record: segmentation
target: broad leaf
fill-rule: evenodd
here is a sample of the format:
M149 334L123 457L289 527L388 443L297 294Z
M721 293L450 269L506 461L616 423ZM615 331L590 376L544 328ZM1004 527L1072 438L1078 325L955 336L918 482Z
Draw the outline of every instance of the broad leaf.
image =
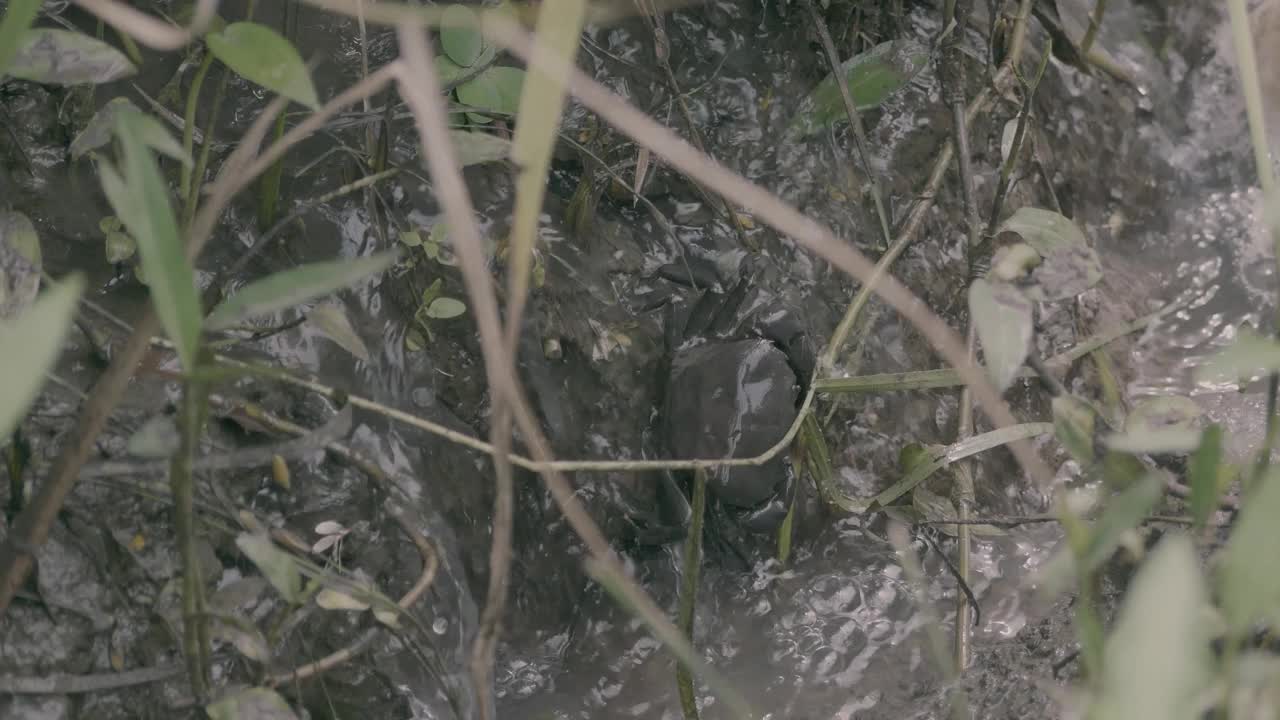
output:
M1000 232L1011 232L1020 236L1039 253L1042 259L1032 272L1033 285L1026 290L1033 300L1050 301L1073 297L1097 284L1102 276L1101 262L1096 252L1089 246L1083 233L1075 223L1059 213L1034 207L1022 207L1001 225Z
M127 98L119 97L108 102L98 110L71 144L70 148L72 159L78 159L86 153L108 144L116 126L117 115L122 111L131 111L136 119L136 130L144 143L151 148L186 165L191 165L191 160L180 144L157 119L144 113Z
M469 8L459 5L450 5L444 12L441 18L440 39L442 50L451 61L461 67L471 67L480 59L485 49L485 43L481 34L476 13Z
M877 107L908 84L929 64L929 51L926 46L910 41L891 41L883 43L842 63L840 69L846 78L851 98L858 110L869 110ZM801 103L799 112L791 124L790 132L804 138L848 118L836 76L832 74L825 77Z
M273 690L263 687L254 687L236 691L204 707L211 720L297 720L297 716L282 697Z
M1094 435L1096 423L1096 416L1093 410L1087 403L1069 394L1063 394L1052 399L1051 405L1055 435L1067 451L1077 462L1086 467L1095 461Z
M4 372L0 374L0 437L8 437L24 415L44 384L45 373L54 366L72 322L84 284L83 276L75 274L54 286L26 310L13 317L0 320L0 345L4 354Z
M296 561L293 556L277 547L266 534L242 533L236 539L236 546L254 563L280 595L288 602L295 603L302 598L302 578Z
M975 325L987 370L998 391L1004 392L1015 379L1027 356L1033 331L1032 303L1018 288L1010 284L978 279L971 286L969 292L969 305L971 321Z
M466 305L460 301L453 298L445 297L440 297L433 300L425 310L425 314L428 318L439 319L448 319L460 316L466 312Z
M24 214L14 211L0 211L0 319L11 317L29 306L35 299L40 287L42 268L42 252L39 236L33 223Z
M1280 371L1280 342L1270 338L1263 337L1251 331L1242 330L1233 344L1220 352L1197 372L1197 378L1202 381L1225 381L1232 382L1250 379L1260 373L1268 373Z
M10 0L2 20L0 20L0 77L5 76L7 69L18 51L20 39L25 35L38 13L42 0Z
M1253 485L1254 490L1245 497L1236 527L1232 533L1220 569L1222 607L1229 626L1234 633L1242 634L1280 603L1280 569L1277 565L1277 550L1280 546L1280 469L1272 466L1265 475Z
M307 316L307 321L331 340L357 358L366 362L370 361L370 354L367 347L351 324L347 315L340 306L332 304L322 304L312 309Z
M1222 452L1222 428L1215 423L1204 430L1199 447L1192 456L1189 465L1189 477L1191 494L1189 500L1191 514L1197 529L1203 528L1216 508L1220 487Z
M1130 487L1106 501L1105 510L1090 530L1089 540L1082 558L1075 558L1070 547L1062 547L1037 573L1036 582L1047 596L1055 596L1070 586L1080 574L1091 574L1103 565L1120 546L1125 534L1139 525L1164 494L1163 478L1157 473L1150 473Z
M215 57L241 76L265 88L313 109L319 109L317 94L308 71L298 52L290 42L271 28L252 22L237 22L229 25L222 31L206 34L205 40Z
M1115 626L1106 642L1100 688L1090 717L1099 720L1130 720L1141 718L1168 720L1196 720L1204 715L1203 694L1212 680L1212 659L1209 646L1209 632L1203 613L1208 604L1208 596L1193 545L1185 536L1173 535L1163 540L1141 567L1129 588Z
M1033 207L1023 207L1018 210L1000 226L998 232L1012 232L1020 236L1044 257L1056 248L1073 247L1087 247L1088 243L1083 233L1074 222L1057 212Z
M84 33L46 28L31 29L23 34L8 70L8 75L44 84L67 85L108 83L136 73L136 69L125 55L111 46Z
M514 115L518 109L525 71L518 68L502 66L489 67L477 77L459 86L457 92L459 101L472 108L504 115ZM472 112L471 119L484 119L484 117Z
M313 263L279 272L249 284L214 309L207 318L207 327L212 330L226 328L253 316L282 310L347 287L384 270L395 262L399 252L393 250L371 256Z
M463 167L490 162L510 159L512 154L512 144L509 140L485 132L472 132L461 130L450 130L450 136L458 155L459 166Z
M100 180L111 204L138 244L142 267L158 314L167 334L176 346L185 371L195 368L195 356L200 334L200 305L194 281L194 271L184 252L176 220L169 202L169 190L144 140L147 123L136 111L122 109L117 116L117 131L122 143L124 159L124 177L120 176L109 163L102 161L99 166Z
M1111 449L1134 453L1168 453L1187 452L1199 447L1201 434L1194 426L1197 419L1202 413L1200 406L1189 398L1178 396L1166 396L1146 399L1136 406L1126 419L1123 434L1110 436L1106 442Z

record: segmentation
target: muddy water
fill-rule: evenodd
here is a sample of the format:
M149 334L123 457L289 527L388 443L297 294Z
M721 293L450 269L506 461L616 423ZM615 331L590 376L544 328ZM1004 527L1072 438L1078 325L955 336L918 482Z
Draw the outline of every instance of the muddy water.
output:
M1133 317L1175 298L1186 305L1116 350L1132 396L1191 391L1244 442L1257 427L1259 396L1194 386L1192 368L1246 322L1266 324L1274 276L1264 240L1249 224L1254 205L1242 115L1217 40L1223 18L1200 3L1113 3L1099 40L1137 87L1054 63L1037 98L1043 164L1057 197L1098 246L1109 271L1104 286L1082 302L1082 331L1069 309L1045 309L1044 353L1065 349L1097 325ZM632 202L605 197L585 234L564 219L584 166L580 154L565 149L554 167L543 229L547 282L534 296L521 352L523 378L560 458L654 456L663 336L661 301L688 302L693 293L657 275L658 267L684 258L728 277L749 249L688 182L660 167L647 193L673 226L670 236ZM722 549L710 551L698 600L695 644L760 711L774 718L940 718L942 689L921 645L921 615L879 523L831 519L808 503L791 565L779 568L760 542L746 565ZM870 254L881 244L846 128L801 142L779 141L800 96L824 75L799 6L720 3L674 13L666 20L675 75L710 154L795 204ZM511 614L493 688L505 718L678 717L672 661L639 624L583 576L579 546L536 481L521 477ZM418 525L441 542L446 565L420 620L434 635L432 672L393 641L307 702L318 717L360 707L381 717L470 717L464 661L486 579L490 469L481 458L427 435L363 416L352 437L417 503ZM481 436L487 432L487 397L473 327L464 320L433 325L429 347L411 351L404 343L416 297L437 278L449 296L464 296L456 268L421 262L340 298L374 357L357 363L306 327L259 344L255 353L402 409ZM1025 582L1057 540L1053 527L1033 526L975 547L973 588L984 610L966 683L980 718L1053 714L1042 682L1073 645L1063 608L1037 605ZM868 497L896 478L897 454L905 442L947 442L956 432L954 393L888 393L821 404L840 479L849 492ZM40 223L55 274L101 253L94 227L106 208L88 171L64 166L40 117L56 113L57 98L36 93L9 107L38 168L13 197ZM293 262L369 254L409 228L427 234L441 218L427 181L408 175L381 189L374 204L353 195L305 214L305 232L289 234L234 285ZM329 518L369 531L350 558L396 586L412 581L413 555L380 537L376 504L350 472L313 458L293 499L272 496L256 477L237 484L246 502L289 518L299 530ZM882 179L896 220L906 213L948 129L937 80L930 70L867 118L871 166ZM764 289L826 337L855 290L843 278L763 227L744 231ZM590 30L580 63L594 75L685 134L683 112L654 70L652 33L644 22ZM946 318L960 318L964 283L959 199L951 180L895 272ZM940 365L914 331L873 302L867 342L842 363L851 373L922 369ZM341 152L310 162L340 142L360 147L355 113L289 161L284 188L295 200L331 190L350 172ZM303 54L323 53L322 95L359 75L355 25L304 10L299 23ZM1038 513L1046 499L1020 479L1008 455L995 453L977 466L982 513ZM610 533L621 529L621 508L642 502L649 478L599 473L578 476L579 495ZM468 169L467 177L488 238L502 237L512 198L508 168ZM662 606L674 609L678 548L626 551L628 564ZM1006 102L974 127L977 186L983 208L991 201L1002 125L1017 109ZM247 201L234 207L203 265L207 271L230 263L252 238L253 207ZM628 178L635 149L572 106L565 134L580 140L606 133L593 147ZM125 313L143 298L136 284L92 263L101 299ZM233 82L222 135L241 133L265 101L246 86ZM928 597L950 624L957 589L935 556L927 555ZM911 6L904 33L923 41L938 31L936 7ZM1015 186L1010 205L1052 203L1043 185L1028 177ZM397 162L416 167L417 143L404 123L391 152ZM1028 420L1045 417L1034 389L1018 388L1010 394ZM392 34L371 32L374 64L395 54ZM846 46L853 20L839 9L831 15L837 40ZM728 717L711 692L700 688L704 717ZM53 196L85 198L80 215L51 201ZM1076 23L1091 3L1059 2ZM343 638L353 628L337 623L316 636ZM99 718L126 706L93 705ZM549 338L562 346L558 357L543 352ZM91 642L88 628L64 645Z

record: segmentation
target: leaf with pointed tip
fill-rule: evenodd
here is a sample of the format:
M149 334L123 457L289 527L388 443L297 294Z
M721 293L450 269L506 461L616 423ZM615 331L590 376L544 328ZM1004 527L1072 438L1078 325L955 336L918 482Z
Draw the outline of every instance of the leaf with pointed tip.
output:
M184 370L193 370L200 333L200 304L195 285L193 268L186 257L169 199L169 190L144 139L146 122L139 112L124 108L117 114L117 132L121 140L124 158L123 177L105 160L99 163L100 180L111 204L138 244L142 267L163 327L177 348Z
M1101 720L1129 720L1133 718L1159 718L1163 720L1195 720L1203 716L1206 709L1203 696L1213 680L1209 625L1203 621L1209 599L1194 546L1186 536L1171 535L1162 540L1137 573L1128 590L1115 625L1106 642L1099 691L1089 717Z
M1280 603L1280 572L1276 572L1276 549L1280 544L1280 494L1280 468L1273 465L1253 486L1242 504L1242 508L1219 567L1223 611L1231 631L1239 637Z
M73 274L52 288L27 309L13 317L0 320L0 347L5 349L4 371L0 376L0 437L7 438L20 421L44 384L45 373L55 365L75 313L76 307L84 286L84 278L78 274Z
M8 68L19 49L19 42L28 30L38 14L42 0L10 0L2 20L0 20L0 77L5 76Z
M331 303L327 303L316 306L308 313L307 320L328 338L357 358L365 362L370 362L370 354L368 348L355 330L346 314L340 306Z
M125 55L110 45L83 33L49 28L36 28L24 33L7 71L9 75L22 79L45 84L63 85L100 84L111 82L134 74L137 70Z
M850 95L857 109L863 111L875 108L906 86L928 65L930 55L927 46L912 41L900 40L884 42L842 63L839 70L845 75ZM848 117L835 73L826 76L800 104L799 112L791 124L790 133L800 137L810 136Z
M284 599L292 604L298 602L302 595L302 578L296 561L293 556L277 547L266 534L241 533L236 540L236 544Z
M488 133L459 130L450 130L450 136L458 156L459 165L463 167L497 161L510 159L512 154L512 141Z
M441 48L450 60L462 67L471 67L479 61L485 50L485 43L479 28L478 17L472 9L459 5L449 5L441 16L440 40Z
M228 25L220 32L209 32L204 39L216 58L239 75L260 86L315 110L319 107L318 97L308 70L297 50L287 39L269 27L254 22L236 22Z
M440 297L433 300L425 311L425 315L429 318L438 319L448 319L460 316L466 312L466 305L457 299L446 297Z
M279 311L350 286L384 270L395 262L399 251L392 250L375 255L357 258L311 263L277 273L249 284L214 309L207 318L207 326L211 329L223 329L256 315Z
M1233 382L1250 379L1259 374L1280 371L1280 343L1273 339L1261 336L1251 330L1241 330L1234 343L1217 354L1198 371L1197 379L1201 381L1224 381Z
M123 110L130 110L136 113L136 129L143 142L149 147L186 165L191 165L191 160L180 144L157 119L144 113L127 98L119 97L110 101L98 110L71 144L70 151L73 159L77 159L90 151L106 145L110 140L116 126L116 116Z
M1057 212L1031 207L1022 207L1001 225L999 231L1015 233L1038 252L1042 259L1032 272L1033 285L1026 291L1033 300L1050 301L1073 297L1097 284L1102 276L1101 262L1096 252L1089 246L1083 233L1073 221Z
M1215 423L1204 430L1200 444L1190 459L1189 468L1189 481L1191 493L1189 500L1191 514L1197 529L1203 528L1216 508L1220 487L1222 451L1222 427Z
M969 292L970 321L975 324L987 371L998 391L1004 392L1017 376L1028 354L1033 330L1032 304L1018 288L1010 284L978 279L971 286Z

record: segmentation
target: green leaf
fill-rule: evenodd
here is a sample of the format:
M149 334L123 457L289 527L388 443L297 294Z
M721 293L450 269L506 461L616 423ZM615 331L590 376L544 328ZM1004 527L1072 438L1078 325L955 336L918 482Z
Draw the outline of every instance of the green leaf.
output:
M1250 379L1258 374L1276 372L1280 371L1280 342L1245 329L1241 330L1235 342L1230 346L1224 349L1198 371L1197 379L1203 382L1225 381L1230 382Z
M1200 446L1201 432L1193 426L1203 411L1193 399L1179 396L1164 396L1144 400L1134 408L1126 420L1124 431L1121 435L1112 435L1107 440L1108 448L1131 453L1175 453L1188 452Z
M426 310L425 313L428 318L439 319L447 319L456 317L465 313L466 309L466 305L462 302L453 298L445 297L440 297L433 300Z
M1280 545L1280 469L1272 465L1262 479L1253 484L1253 490L1245 497L1239 519L1228 543L1220 569L1222 607L1231 631L1238 636L1248 630L1254 622L1271 612L1280 601L1280 570L1277 566L1277 549Z
M42 254L39 236L32 222L24 214L14 211L0 211L0 319L11 317L27 307L35 300L40 287L42 267Z
M937 523L935 527L947 535L954 537L958 536L958 526L954 523L942 523L938 521L953 520L959 517L958 511L951 499L931 492L922 485L915 488L913 492L912 503L913 507L921 519ZM1008 535L1005 531L997 527L986 524L973 524L968 527L974 535L994 537Z
M1102 268L1099 256L1088 244L1084 234L1073 221L1056 212L1032 207L1022 207L1001 225L999 232L1011 232L1020 236L1041 255L1041 262L1032 270L1032 286L1026 290L1033 300L1052 301L1073 297L1095 285L1102 279Z
M5 75L10 64L19 50L19 43L37 16L42 0L10 0L4 16L0 23L0 78Z
M1164 539L1141 567L1128 590L1114 629L1106 642L1100 688L1090 717L1099 720L1129 720L1147 718L1166 720L1198 720L1205 711L1203 694L1212 680L1212 658L1210 654L1208 626L1202 616L1209 600L1193 545L1185 536L1173 535Z
M298 52L290 42L271 28L253 22L238 22L228 25L223 31L206 34L205 40L215 57L238 74L254 83L315 110L319 107L317 94L307 69Z
M929 64L929 51L926 46L912 41L891 41L880 44L842 63L839 70L845 75L851 97L858 110L863 111L877 107L908 84ZM832 74L825 77L801 103L799 111L790 127L790 132L800 137L810 136L838 122L848 119L836 76Z
M459 130L450 130L450 136L456 149L461 167L508 159L512 156L512 141L488 133Z
M1058 248L1087 247L1088 243L1083 233L1074 222L1057 212L1033 207L1023 207L1018 210L1000 226L998 232L1012 232L1020 236L1043 256L1047 256L1053 250Z
M20 421L44 384L45 374L56 362L73 319L84 285L83 276L74 274L53 287L26 310L13 317L0 321L0 347L5 349L4 371L0 376L0 437L8 437Z
M459 101L471 108L504 115L514 115L518 109L525 71L519 68L499 66L489 68L477 77L459 86L457 92Z
M67 85L108 83L136 73L136 68L125 55L111 46L84 33L46 28L27 30L21 37L18 48L8 69L8 74L18 78L44 84Z
M442 84L448 84L467 73L467 69L458 65L444 55L435 56L435 64L436 70Z
M105 241L105 254L107 262L114 264L124 262L136 255L137 247L136 241L127 232L113 231L106 234Z
M117 130L123 147L124 173L123 179L108 162L102 161L99 166L99 176L109 201L138 244L142 268L158 314L167 334L176 345L184 370L193 370L200 333L200 303L194 281L194 271L186 257L169 199L168 188L144 140L145 116L124 108L117 116Z
M480 58L486 46L481 34L476 13L469 8L459 5L450 5L441 16L440 40L443 51L451 61L462 67L472 67Z
M1190 510L1197 530L1202 529L1216 508L1219 492L1220 469L1222 457L1222 428L1215 423L1204 430L1199 447L1192 456L1189 465L1190 496L1189 500Z
M349 286L384 270L396 261L399 251L391 250L377 255L307 264L277 273L251 283L215 308L208 317L206 322L209 329L223 329L253 316L285 309Z
M236 545L254 564L282 597L290 603L297 603L302 597L302 578L296 560L288 553L277 547L266 534L242 533L236 538Z
M1162 477L1156 473L1149 473L1130 487L1107 500L1105 510L1091 529L1088 542L1081 558L1074 557L1069 547L1063 547L1040 569L1036 581L1046 595L1053 597L1074 584L1074 580L1081 574L1091 574L1109 560L1121 544L1125 535L1145 519L1151 509L1163 496L1164 486Z
M906 476L876 496L873 502L880 507L886 507L907 492L911 491L936 471L954 462L990 449L1019 440L1046 434L1054 428L1049 423L1026 423L999 429L971 437L947 447L940 451L925 449L927 460L917 458L913 460L912 469Z
M211 720L297 720L297 717L283 697L273 690L263 687L254 687L236 691L206 706L206 710Z
M160 121L153 117L144 113L127 98L117 97L105 104L96 112L70 146L70 151L73 159L78 159L88 152L103 146L109 142L116 126L116 119L120 112L129 111L134 113L137 132L144 143L151 148L186 165L191 165L191 160L180 144Z
M1028 354L1033 330L1032 304L1018 288L1010 284L978 279L969 288L969 305L971 321L975 324L987 370L998 391L1002 392L1012 384Z
M1092 465L1095 459L1094 434L1096 423L1096 416L1092 408L1085 402L1069 394L1064 394L1053 398L1051 405L1055 435L1074 459L1085 467Z
M307 316L307 320L328 338L357 358L366 362L370 362L370 356L368 348L353 327L346 313L339 306L332 304L322 304L312 309Z

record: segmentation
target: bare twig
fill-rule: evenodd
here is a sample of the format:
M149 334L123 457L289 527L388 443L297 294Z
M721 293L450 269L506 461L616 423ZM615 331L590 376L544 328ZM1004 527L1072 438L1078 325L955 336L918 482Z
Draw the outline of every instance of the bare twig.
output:
M851 276L871 285L877 270L868 259L851 246L841 241L827 228L810 219L794 207L700 153L673 133L629 105L601 85L574 68L561 63L560 71L567 74L571 91L585 105L626 134L665 158L669 164L754 212L760 218ZM998 427L1016 424L1013 415L980 368L968 359L964 343L951 328L897 280L886 273L875 288L882 298L919 329L922 334L962 375L975 392L984 410ZM495 14L484 30L510 51L528 61L548 61L532 56L530 35L509 20ZM1044 488L1051 482L1052 473L1026 442L1018 442L1012 448L1021 465Z
M886 248L892 241L891 222L888 217L883 200L884 195L880 180L870 163L867 148L869 144L860 115L850 93L846 73L842 71L842 64L825 22L812 0L803 0L824 49L843 101L854 135L855 147L864 170L871 183L872 195Z
M407 24L398 27L405 65L398 78L404 100L414 112L422 142L433 151L424 154L451 229L458 235L457 251L477 323L488 376L494 392L506 395L519 429L540 462L552 460L549 446L520 389L512 358L505 352L496 301L485 265L474 213L448 139L445 113L440 101L438 82L431 67L425 38L418 27ZM693 669L723 687L730 687L717 672L697 659L672 624L648 596L625 573L601 531L577 499L567 479L556 470L545 470L541 475L567 521L583 541L593 558L593 569L604 574L646 618L650 618L668 641L677 644L695 663ZM747 715L748 707L735 692L722 697L738 713ZM564 73L563 67L543 68L549 73Z

